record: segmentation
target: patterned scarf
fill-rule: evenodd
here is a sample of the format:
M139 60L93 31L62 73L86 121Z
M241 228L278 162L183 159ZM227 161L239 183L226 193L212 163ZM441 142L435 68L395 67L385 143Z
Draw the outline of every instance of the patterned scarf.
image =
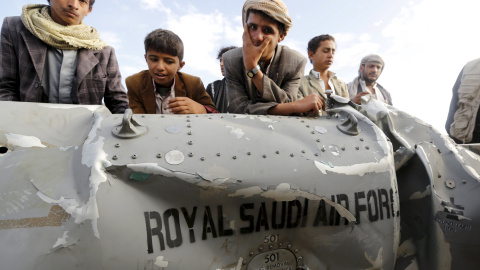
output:
M88 49L101 50L109 45L100 39L98 31L94 28L86 25L82 23L78 25L64 26L57 23L50 17L48 5L33 4L23 6L21 18L24 25L32 34L47 44L57 49L68 50Z

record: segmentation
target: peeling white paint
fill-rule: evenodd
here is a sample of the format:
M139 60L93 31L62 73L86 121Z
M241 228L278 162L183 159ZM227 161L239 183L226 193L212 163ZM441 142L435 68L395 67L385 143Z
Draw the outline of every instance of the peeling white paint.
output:
M82 151L82 164L83 164L90 168L89 185L90 183L90 196L88 201L84 205L74 199L64 198L63 196L58 200L54 200L38 190L37 196L47 203L53 204L57 204L60 206L75 219L75 223L78 224L87 220L91 220L92 228L95 236L100 239L100 237L97 225L97 220L99 216L96 195L99 185L107 180L107 176L104 170L107 167L111 166L111 164L107 159L106 154L103 150L104 138L100 136L97 136L97 132L103 119L101 115L94 113L95 121L83 146Z
M17 134L5 134L5 135L7 139L7 144L14 145L12 146L17 146L26 148L37 147L43 148L47 147L43 144L42 144L41 140L36 137L32 136L28 136Z
M242 196L245 198L253 197L254 195L258 195L264 192L259 186L255 186L253 187L252 187L241 189L236 190L234 194L230 194L227 196L232 197Z
M41 103L37 106L53 109L63 109L67 110L69 109L84 108L89 110L92 112L93 112L98 109L99 109L100 106L98 105L75 105L61 104L45 103Z
M423 192L420 192L418 191L411 195L409 199L412 200L421 199L431 195L432 194L431 187L429 184L426 188L427 189Z
M235 135L237 139L241 139L245 134L242 129L233 127L234 126L225 126L226 128L231 129L230 134Z
M267 117L262 116L258 116L258 119L262 122L271 123L275 123L279 121L277 121Z
M65 247L67 243L68 231L65 231L63 234L63 236L57 240L55 244L54 244L52 248L55 248L61 245L61 246Z
M330 200L324 197L297 189L293 189L290 184L286 183L280 183L275 189L269 190L264 190L260 187L256 186L237 190L235 193L227 195L230 197L235 197L242 196L246 199L255 195L259 195L266 198L270 198L279 201L290 201L294 200L298 197L306 198L313 201L321 201L321 200L335 208L340 215L345 218L350 222L356 221L355 216L350 212L345 207Z
M382 269L383 255L383 248L382 246L379 250L376 258L375 261L365 252L365 257L372 265L372 267L371 268L367 268L369 269L367 270Z
M389 172L392 165L389 161L388 156L383 158L379 162L375 163L376 162L367 163L355 164L348 166L335 166L335 167L322 163L323 162L313 161L318 170L325 174L328 172L347 175L356 175L363 176L367 173L378 173Z
M162 256L158 256L156 259L155 264L156 266L163 267L168 267L168 261L164 261L164 257Z
M274 129L273 125L269 125L268 128L274 130Z

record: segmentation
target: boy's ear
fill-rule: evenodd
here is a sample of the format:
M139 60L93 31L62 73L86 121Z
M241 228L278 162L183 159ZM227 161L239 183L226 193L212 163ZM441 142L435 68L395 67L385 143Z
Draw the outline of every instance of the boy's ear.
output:
M308 56L310 60L312 60L314 53L310 51L308 51Z
M181 61L183 62L180 62L179 67L177 71L180 71L183 67L185 65L185 61Z
M145 57L146 62L148 62L147 59L147 54L144 54L144 59Z

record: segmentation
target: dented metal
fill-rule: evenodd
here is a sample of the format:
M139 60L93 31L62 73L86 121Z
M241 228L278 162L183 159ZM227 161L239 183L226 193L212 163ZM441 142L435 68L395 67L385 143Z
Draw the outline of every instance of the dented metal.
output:
M9 269L473 269L480 267L480 258L474 255L479 238L478 190L480 170L480 156L456 144L425 123L396 109L373 100L364 99L361 107L332 95L327 116L312 118L223 114L199 115L113 115L101 106L75 106L6 102L0 102L0 109L5 120L0 123L0 244L0 259L2 267Z

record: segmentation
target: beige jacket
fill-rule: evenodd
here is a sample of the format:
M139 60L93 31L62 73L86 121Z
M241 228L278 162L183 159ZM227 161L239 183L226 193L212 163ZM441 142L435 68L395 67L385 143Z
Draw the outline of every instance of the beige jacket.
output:
M313 93L316 93L323 97L326 101L326 97L322 89L319 81L311 70L310 74L301 78L299 90L297 96L297 100L303 99L305 97ZM347 86L346 84L335 76L334 75L331 79L335 89L337 95L344 97L348 99L349 97Z
M457 105L458 107L454 115L454 120L450 127L450 135L465 143L471 141L480 104L480 58L467 63L463 69L463 73L460 79L460 85L458 89L458 100Z

